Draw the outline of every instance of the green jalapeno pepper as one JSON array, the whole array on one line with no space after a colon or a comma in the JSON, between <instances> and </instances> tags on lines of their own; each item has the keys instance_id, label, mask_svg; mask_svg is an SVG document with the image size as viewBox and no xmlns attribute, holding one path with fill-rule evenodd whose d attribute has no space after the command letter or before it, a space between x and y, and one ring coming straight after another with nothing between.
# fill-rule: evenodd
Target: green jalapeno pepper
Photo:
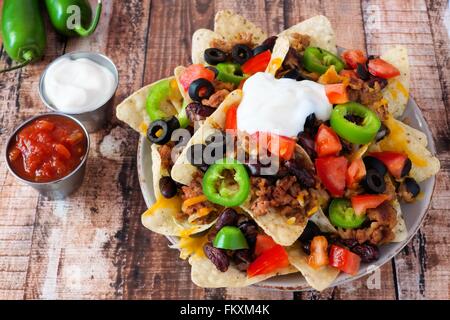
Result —
<instances>
[{"instance_id":1,"label":"green jalapeno pepper","mask_svg":"<svg viewBox=\"0 0 450 320\"><path fill-rule=\"evenodd\" d=\"M241 230L237 227L233 226L223 226L220 230L215 237L213 241L213 246L217 248L229 250L234 250L245 249L250 248L245 237Z\"/></svg>"},{"instance_id":2,"label":"green jalapeno pepper","mask_svg":"<svg viewBox=\"0 0 450 320\"><path fill-rule=\"evenodd\" d=\"M381 122L378 117L377 114L368 108L356 102L350 102L335 106L331 114L330 120L331 126L338 135L349 142L357 144L366 144L373 140L381 126ZM345 117L350 115L357 116L358 118L362 118L361 124L353 123Z\"/></svg>"},{"instance_id":3,"label":"green jalapeno pepper","mask_svg":"<svg viewBox=\"0 0 450 320\"><path fill-rule=\"evenodd\" d=\"M151 87L148 94L146 101L146 110L151 120L154 121L166 118L170 116L160 109L161 103L167 99L170 93L170 82L169 78L164 80L160 81Z\"/></svg>"},{"instance_id":4,"label":"green jalapeno pepper","mask_svg":"<svg viewBox=\"0 0 450 320\"><path fill-rule=\"evenodd\" d=\"M217 79L223 82L234 83L232 84L239 85L241 81L245 79L246 77L242 75L242 71L240 66L241 65L233 63L225 62L224 63L220 63L216 65L216 68L218 72Z\"/></svg>"},{"instance_id":5,"label":"green jalapeno pepper","mask_svg":"<svg viewBox=\"0 0 450 320\"><path fill-rule=\"evenodd\" d=\"M98 0L98 2L94 17L91 22L92 12L89 2L86 0L46 0L45 2L49 17L54 28L61 34L68 37L77 36L86 37L93 33L97 27L100 17L102 9L102 1ZM75 16L77 14L76 7L78 7L80 16L78 20L79 24L72 27L70 25L71 22L77 23L77 20Z\"/></svg>"},{"instance_id":6,"label":"green jalapeno pepper","mask_svg":"<svg viewBox=\"0 0 450 320\"><path fill-rule=\"evenodd\" d=\"M304 53L303 60L304 67L311 72L315 72L320 74L324 74L332 64L333 66L334 64L336 72L340 72L345 67L345 63L337 56L330 52L324 49L316 47L307 47Z\"/></svg>"},{"instance_id":7,"label":"green jalapeno pepper","mask_svg":"<svg viewBox=\"0 0 450 320\"><path fill-rule=\"evenodd\" d=\"M186 128L190 124L190 120L187 115L186 110L188 103L186 100L183 100L182 108L181 109L177 116L177 117L179 121L181 129L182 128Z\"/></svg>"},{"instance_id":8,"label":"green jalapeno pepper","mask_svg":"<svg viewBox=\"0 0 450 320\"><path fill-rule=\"evenodd\" d=\"M366 214L357 215L352 207L351 202L347 199L337 198L333 199L329 207L329 217L332 224L337 227L348 229L352 229L360 227L366 219Z\"/></svg>"},{"instance_id":9,"label":"green jalapeno pepper","mask_svg":"<svg viewBox=\"0 0 450 320\"><path fill-rule=\"evenodd\" d=\"M42 57L44 53L46 45L46 37L44 23L39 7L39 0L3 0L3 6L1 24L3 41L3 45L10 58L20 63L20 64L0 71L2 73L20 68Z\"/></svg>"},{"instance_id":10,"label":"green jalapeno pepper","mask_svg":"<svg viewBox=\"0 0 450 320\"><path fill-rule=\"evenodd\" d=\"M250 191L250 179L244 165L238 161L233 159L225 158L215 162L215 163L208 168L203 178L203 192L209 201L226 207L231 207L238 206L246 200Z\"/></svg>"}]
</instances>

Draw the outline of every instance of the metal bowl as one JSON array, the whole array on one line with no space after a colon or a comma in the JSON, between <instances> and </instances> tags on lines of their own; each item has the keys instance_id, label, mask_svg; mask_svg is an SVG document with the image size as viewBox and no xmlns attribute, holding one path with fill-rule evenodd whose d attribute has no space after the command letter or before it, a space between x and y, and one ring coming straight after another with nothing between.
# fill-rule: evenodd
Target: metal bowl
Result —
<instances>
[{"instance_id":1,"label":"metal bowl","mask_svg":"<svg viewBox=\"0 0 450 320\"><path fill-rule=\"evenodd\" d=\"M66 113L76 118L84 124L88 132L95 132L102 128L106 122L108 115L108 111L111 110L113 99L118 86L119 80L118 70L112 60L102 54L94 52L87 52L82 51L78 52L74 52L68 53L59 57L49 64L41 75L39 83L39 95L44 104L52 111L60 112L57 106L53 105L46 96L45 93L44 79L48 70L53 64L62 59L67 57L73 60L84 58L89 59L105 67L113 73L116 82L115 85L115 89L111 96L95 109L93 111L80 113Z\"/></svg>"},{"instance_id":2,"label":"metal bowl","mask_svg":"<svg viewBox=\"0 0 450 320\"><path fill-rule=\"evenodd\" d=\"M6 144L5 157L5 161L9 170L18 180L27 185L32 187L45 197L52 199L63 199L75 191L81 186L85 173L86 162L88 157L90 145L89 133L84 125L74 117L62 113L54 112L37 115L31 118L22 123L19 127L17 127L9 138ZM80 164L69 174L57 180L46 182L35 182L27 180L21 177L15 172L11 166L8 155L9 146L13 141L19 131L25 126L31 122L45 116L59 116L70 119L79 125L83 130L86 140L86 151Z\"/></svg>"},{"instance_id":3,"label":"metal bowl","mask_svg":"<svg viewBox=\"0 0 450 320\"><path fill-rule=\"evenodd\" d=\"M420 183L421 192L424 194L421 200L408 204L402 202L401 206L408 233L408 237L405 241L398 243L391 243L380 247L380 258L375 262L370 264L366 263L361 264L361 268L356 276L352 276L341 273L338 277L330 286L331 287L348 283L371 273L389 261L402 250L416 233L421 225L426 215L434 189L436 179L434 176ZM138 147L137 158L139 180L142 193L147 206L150 207L155 201L152 179L152 172L150 144L145 137L141 137ZM254 285L254 286L276 290L293 291L301 291L312 290L311 288L300 273L292 274L274 277ZM433 138L430 130L419 108L413 99L411 98L408 103L403 117L408 119L408 123L413 127L425 133L428 140L428 148L433 155L436 153ZM172 244L178 242L178 237L167 237Z\"/></svg>"}]
</instances>

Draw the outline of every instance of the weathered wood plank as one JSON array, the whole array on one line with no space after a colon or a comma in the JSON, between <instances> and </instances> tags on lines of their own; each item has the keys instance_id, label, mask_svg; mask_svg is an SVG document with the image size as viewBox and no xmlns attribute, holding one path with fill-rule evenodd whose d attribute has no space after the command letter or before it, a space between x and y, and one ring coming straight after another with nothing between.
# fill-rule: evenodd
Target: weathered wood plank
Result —
<instances>
[{"instance_id":1,"label":"weathered wood plank","mask_svg":"<svg viewBox=\"0 0 450 320\"><path fill-rule=\"evenodd\" d=\"M411 299L448 298L450 289L448 281L444 280L449 278L449 267L450 255L444 229L450 224L450 220L448 216L449 204L449 190L448 186L449 176L449 165L448 160L449 154L448 95L448 39L443 22L445 3L429 3L429 9L424 1L363 1L363 5L365 21L371 20L375 23L366 33L369 53L374 54L381 52L388 47L388 43L402 44L408 47L411 58L411 92L419 105L434 135L439 158L442 160L442 169L437 178L437 183L428 215L422 228L412 241L395 260L398 283L398 294L400 299ZM411 17L418 17L419 22L414 21ZM391 13L399 11L396 17Z\"/></svg>"},{"instance_id":2,"label":"weathered wood plank","mask_svg":"<svg viewBox=\"0 0 450 320\"><path fill-rule=\"evenodd\" d=\"M34 232L30 263L27 277L26 298L118 298L122 297L124 280L123 273L128 247L128 232L130 217L137 206L141 206L138 187L135 160L137 137L117 124L112 118L107 128L91 135L91 147L85 180L81 188L69 198L61 201L50 201L40 198L37 207L37 220ZM104 9L99 28L92 38L78 39L69 39L65 51L88 50L105 53L117 64L120 76L120 83L115 102L120 101L141 85L150 1L130 1L126 3L109 1L104 3Z\"/></svg>"}]
</instances>

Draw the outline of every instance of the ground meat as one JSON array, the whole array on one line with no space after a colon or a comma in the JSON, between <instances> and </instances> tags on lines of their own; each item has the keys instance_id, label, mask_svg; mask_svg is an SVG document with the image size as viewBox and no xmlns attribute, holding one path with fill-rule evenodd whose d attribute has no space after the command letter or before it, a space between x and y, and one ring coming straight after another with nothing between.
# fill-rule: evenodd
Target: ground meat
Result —
<instances>
[{"instance_id":1,"label":"ground meat","mask_svg":"<svg viewBox=\"0 0 450 320\"><path fill-rule=\"evenodd\" d=\"M222 90L226 90L230 91L230 92L234 90L235 86L233 83L227 82L223 82L216 79L212 81L212 83L216 92Z\"/></svg>"},{"instance_id":2,"label":"ground meat","mask_svg":"<svg viewBox=\"0 0 450 320\"><path fill-rule=\"evenodd\" d=\"M310 44L310 36L301 34L299 33L293 33L289 35L290 45L293 48L299 53L303 52Z\"/></svg>"},{"instance_id":3,"label":"ground meat","mask_svg":"<svg viewBox=\"0 0 450 320\"><path fill-rule=\"evenodd\" d=\"M225 89L223 89L218 91L217 91L208 98L210 99L203 99L202 102L203 105L208 106L214 108L216 108L225 100L226 96L231 92Z\"/></svg>"},{"instance_id":4,"label":"ground meat","mask_svg":"<svg viewBox=\"0 0 450 320\"><path fill-rule=\"evenodd\" d=\"M298 223L304 221L307 212L315 206L316 206L318 202L317 198L313 196L306 190L301 188L297 181L297 178L293 176L286 176L276 181L275 185L270 185L267 179L259 177L251 177L252 191L252 204L251 209L254 214L258 216L265 215L272 209L289 218L291 217L295 217L295 222Z\"/></svg>"},{"instance_id":5,"label":"ground meat","mask_svg":"<svg viewBox=\"0 0 450 320\"><path fill-rule=\"evenodd\" d=\"M163 145L158 148L158 151L160 155L161 159L161 165L162 169L166 170L170 170L170 169L173 165L172 157L171 154L173 146L172 142L167 144Z\"/></svg>"},{"instance_id":6,"label":"ground meat","mask_svg":"<svg viewBox=\"0 0 450 320\"><path fill-rule=\"evenodd\" d=\"M371 222L369 227L361 229L339 229L338 232L342 239L356 239L361 244L367 242L374 245L377 245L391 242L395 236L392 230L397 225L397 215L396 211L389 202L386 201L375 209L367 209L367 217Z\"/></svg>"},{"instance_id":7,"label":"ground meat","mask_svg":"<svg viewBox=\"0 0 450 320\"><path fill-rule=\"evenodd\" d=\"M235 45L240 44L246 45L252 48L256 45L253 40L253 34L246 32L241 32L236 35L235 39L234 39L230 41L219 39L213 39L210 43L210 47L219 49L225 52L230 53L232 49Z\"/></svg>"},{"instance_id":8,"label":"ground meat","mask_svg":"<svg viewBox=\"0 0 450 320\"><path fill-rule=\"evenodd\" d=\"M413 194L407 189L407 185L405 183L401 183L398 189L398 193L397 193L400 199L408 203L414 202L415 198Z\"/></svg>"},{"instance_id":9,"label":"ground meat","mask_svg":"<svg viewBox=\"0 0 450 320\"><path fill-rule=\"evenodd\" d=\"M350 78L348 94L351 101L355 101L367 106L375 103L379 101L383 98L380 85L377 83L375 83L373 89L366 83L359 79Z\"/></svg>"},{"instance_id":10,"label":"ground meat","mask_svg":"<svg viewBox=\"0 0 450 320\"><path fill-rule=\"evenodd\" d=\"M190 216L196 213L203 208L208 208L212 209L210 214L207 215L207 216L196 219L195 221L199 223L207 223L216 217L219 210L217 206L212 203L208 201L204 201L199 203L192 205L188 207L182 207L181 211L176 218L181 219L186 219ZM203 195L202 182L202 173L195 173L193 179L189 185L181 187L181 195L182 201Z\"/></svg>"}]
</instances>

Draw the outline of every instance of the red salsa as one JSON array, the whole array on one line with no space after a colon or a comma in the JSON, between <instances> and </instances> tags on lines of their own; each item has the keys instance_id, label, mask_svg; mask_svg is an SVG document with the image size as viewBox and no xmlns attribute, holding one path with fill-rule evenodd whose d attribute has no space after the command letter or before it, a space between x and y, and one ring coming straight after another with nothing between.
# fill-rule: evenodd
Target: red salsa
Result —
<instances>
[{"instance_id":1,"label":"red salsa","mask_svg":"<svg viewBox=\"0 0 450 320\"><path fill-rule=\"evenodd\" d=\"M47 115L34 120L25 126L15 135L8 148L8 156L11 167L17 175L26 180L37 182L46 182L58 180L72 172L81 162L86 153L87 143L87 138L82 128L74 121L68 118L58 115Z\"/></svg>"}]
</instances>

